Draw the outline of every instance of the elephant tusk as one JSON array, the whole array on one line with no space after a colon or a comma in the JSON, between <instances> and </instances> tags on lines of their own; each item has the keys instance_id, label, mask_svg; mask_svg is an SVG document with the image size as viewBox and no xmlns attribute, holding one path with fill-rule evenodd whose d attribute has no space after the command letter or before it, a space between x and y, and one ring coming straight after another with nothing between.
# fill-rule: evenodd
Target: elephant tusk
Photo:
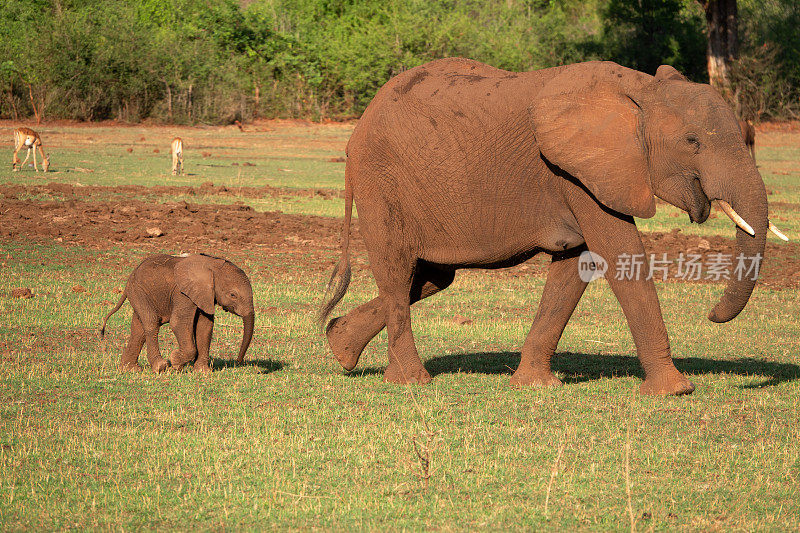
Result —
<instances>
[{"instance_id":1,"label":"elephant tusk","mask_svg":"<svg viewBox=\"0 0 800 533\"><path fill-rule=\"evenodd\" d=\"M733 220L739 228L740 228L752 236L755 236L755 233L751 226L740 216L736 212L728 203L720 199L718 202L720 206L727 216Z\"/></svg>"},{"instance_id":2,"label":"elephant tusk","mask_svg":"<svg viewBox=\"0 0 800 533\"><path fill-rule=\"evenodd\" d=\"M783 240L788 242L789 238L782 232L770 221L769 224L769 230L773 232L776 236Z\"/></svg>"}]
</instances>

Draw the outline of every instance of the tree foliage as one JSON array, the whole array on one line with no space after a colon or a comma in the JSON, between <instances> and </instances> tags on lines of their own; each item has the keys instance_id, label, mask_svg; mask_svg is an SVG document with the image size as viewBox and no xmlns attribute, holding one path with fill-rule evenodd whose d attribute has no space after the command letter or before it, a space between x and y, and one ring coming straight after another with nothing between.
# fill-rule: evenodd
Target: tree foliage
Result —
<instances>
[{"instance_id":1,"label":"tree foliage","mask_svg":"<svg viewBox=\"0 0 800 533\"><path fill-rule=\"evenodd\" d=\"M592 59L608 59L651 73L662 63L672 64L696 81L706 81L703 12L694 0L399 0L215 0L0 0L0 116L21 118L39 115L48 118L140 120L149 119L176 122L227 122L261 116L332 118L357 116L384 82L401 71L440 57L467 56L508 70L527 70ZM794 112L800 71L797 5L795 0L740 0L743 67L735 72L744 99L758 116L786 116ZM768 83L766 94L752 94Z\"/></svg>"}]
</instances>

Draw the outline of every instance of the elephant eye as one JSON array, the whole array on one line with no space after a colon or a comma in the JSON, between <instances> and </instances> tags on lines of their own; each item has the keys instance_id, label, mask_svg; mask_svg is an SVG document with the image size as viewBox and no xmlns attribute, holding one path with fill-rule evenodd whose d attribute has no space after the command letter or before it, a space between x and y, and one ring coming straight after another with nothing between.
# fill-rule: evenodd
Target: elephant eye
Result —
<instances>
[{"instance_id":1,"label":"elephant eye","mask_svg":"<svg viewBox=\"0 0 800 533\"><path fill-rule=\"evenodd\" d=\"M230 297L235 299L237 296L235 292L231 292L230 295Z\"/></svg>"},{"instance_id":2,"label":"elephant eye","mask_svg":"<svg viewBox=\"0 0 800 533\"><path fill-rule=\"evenodd\" d=\"M699 138L694 134L688 134L686 137L686 142L691 145L697 151L698 151L701 145Z\"/></svg>"}]
</instances>

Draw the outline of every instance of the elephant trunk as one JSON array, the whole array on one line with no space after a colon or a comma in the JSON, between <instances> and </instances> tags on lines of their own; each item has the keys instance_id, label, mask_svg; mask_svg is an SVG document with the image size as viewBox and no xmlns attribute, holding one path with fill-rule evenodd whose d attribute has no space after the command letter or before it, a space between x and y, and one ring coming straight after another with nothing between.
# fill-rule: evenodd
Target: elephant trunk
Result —
<instances>
[{"instance_id":1,"label":"elephant trunk","mask_svg":"<svg viewBox=\"0 0 800 533\"><path fill-rule=\"evenodd\" d=\"M703 188L710 199L717 199L727 202L745 223L744 227L751 226L754 235L749 234L740 223L737 228L735 252L732 261L729 281L720 300L708 315L709 320L719 323L726 322L736 317L746 305L755 286L764 253L769 222L766 189L753 161L749 157L740 159L737 173L727 173L712 180L703 180ZM744 179L732 179L731 175L740 175L745 172ZM726 168L720 165L719 169Z\"/></svg>"},{"instance_id":2,"label":"elephant trunk","mask_svg":"<svg viewBox=\"0 0 800 533\"><path fill-rule=\"evenodd\" d=\"M252 339L254 329L255 313L253 312L243 316L243 335L239 353L237 358L237 362L243 362L247 350Z\"/></svg>"}]
</instances>

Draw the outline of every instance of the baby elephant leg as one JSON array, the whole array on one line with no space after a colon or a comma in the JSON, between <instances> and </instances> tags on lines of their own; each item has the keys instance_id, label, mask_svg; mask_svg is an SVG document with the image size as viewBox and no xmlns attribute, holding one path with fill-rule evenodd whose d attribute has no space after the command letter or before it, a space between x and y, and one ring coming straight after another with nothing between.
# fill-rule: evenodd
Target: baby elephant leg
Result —
<instances>
[{"instance_id":1,"label":"baby elephant leg","mask_svg":"<svg viewBox=\"0 0 800 533\"><path fill-rule=\"evenodd\" d=\"M173 352L170 357L170 361L173 368L179 371L183 369L186 364L195 362L197 355L197 351L195 333L195 327L198 317L198 311L196 307L188 305L179 305L174 309L170 322L170 326L176 338L178 345L178 349Z\"/></svg>"},{"instance_id":2,"label":"baby elephant leg","mask_svg":"<svg viewBox=\"0 0 800 533\"><path fill-rule=\"evenodd\" d=\"M168 366L167 361L162 358L158 342L158 335L159 329L163 323L158 315L152 310L150 304L134 289L128 294L128 298L134 310L134 317L132 324L131 344L126 350L124 357L126 362L136 363L142 345L141 336L143 336L146 345L148 361L152 370L157 373L163 372Z\"/></svg>"},{"instance_id":3,"label":"baby elephant leg","mask_svg":"<svg viewBox=\"0 0 800 533\"><path fill-rule=\"evenodd\" d=\"M214 323L214 319L213 315L206 315L200 311L197 317L195 333L197 352L197 359L194 365L194 371L207 372L211 371L210 364L210 345L212 337Z\"/></svg>"},{"instance_id":4,"label":"baby elephant leg","mask_svg":"<svg viewBox=\"0 0 800 533\"><path fill-rule=\"evenodd\" d=\"M158 332L159 326L145 329L145 339L147 347L147 357L152 370L157 373L163 372L167 369L168 365L167 361L162 358L158 342Z\"/></svg>"},{"instance_id":5,"label":"baby elephant leg","mask_svg":"<svg viewBox=\"0 0 800 533\"><path fill-rule=\"evenodd\" d=\"M119 368L122 371L134 371L141 372L142 368L138 363L138 358L145 343L145 336L143 327L140 319L135 312L131 322L131 327L130 336L126 346L123 352Z\"/></svg>"}]
</instances>

